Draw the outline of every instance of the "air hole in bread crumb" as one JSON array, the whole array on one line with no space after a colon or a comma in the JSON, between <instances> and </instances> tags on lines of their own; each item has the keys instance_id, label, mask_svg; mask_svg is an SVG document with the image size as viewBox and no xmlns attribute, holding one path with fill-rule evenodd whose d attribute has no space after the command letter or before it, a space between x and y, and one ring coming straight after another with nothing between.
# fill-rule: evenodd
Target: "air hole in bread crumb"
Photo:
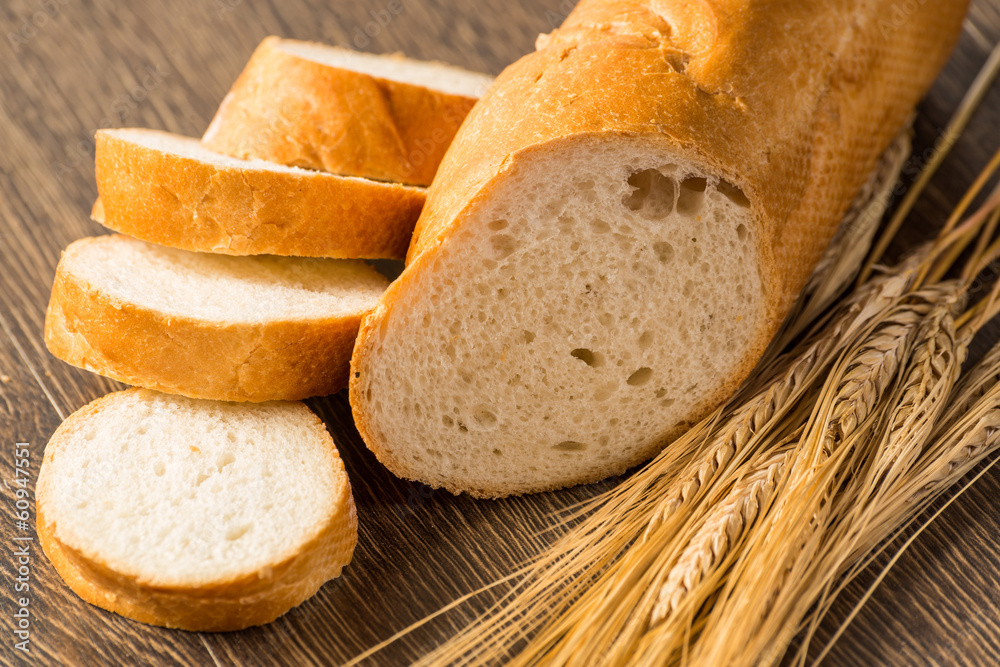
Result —
<instances>
[{"instance_id":1,"label":"air hole in bread crumb","mask_svg":"<svg viewBox=\"0 0 1000 667\"><path fill-rule=\"evenodd\" d=\"M500 219L492 221L488 224L488 228L493 231L500 231L508 227L508 222L503 219Z\"/></svg>"},{"instance_id":2,"label":"air hole in bread crumb","mask_svg":"<svg viewBox=\"0 0 1000 667\"><path fill-rule=\"evenodd\" d=\"M161 461L156 461L153 466L156 476L162 476L165 474L166 470L165 464Z\"/></svg>"},{"instance_id":3,"label":"air hole in bread crumb","mask_svg":"<svg viewBox=\"0 0 1000 667\"><path fill-rule=\"evenodd\" d=\"M492 237L490 241L493 249L495 259L503 259L511 255L514 251L516 247L515 240L510 235L501 234Z\"/></svg>"},{"instance_id":4,"label":"air hole in bread crumb","mask_svg":"<svg viewBox=\"0 0 1000 667\"><path fill-rule=\"evenodd\" d=\"M646 350L652 345L654 337L653 333L649 331L644 331L640 336L638 342L640 349Z\"/></svg>"},{"instance_id":5,"label":"air hole in bread crumb","mask_svg":"<svg viewBox=\"0 0 1000 667\"><path fill-rule=\"evenodd\" d=\"M673 209L676 197L677 187L674 180L662 174L660 170L654 169L646 169L633 172L628 178L628 184L632 189L631 193L625 196L622 203L631 210L638 212L644 217L651 219L665 218Z\"/></svg>"},{"instance_id":6,"label":"air hole in bread crumb","mask_svg":"<svg viewBox=\"0 0 1000 667\"><path fill-rule=\"evenodd\" d=\"M652 369L647 367L643 367L632 373L627 380L627 384L634 386L642 386L646 384L651 380L652 374Z\"/></svg>"},{"instance_id":7,"label":"air hole in bread crumb","mask_svg":"<svg viewBox=\"0 0 1000 667\"><path fill-rule=\"evenodd\" d=\"M700 177L692 177L684 180L680 183L679 193L676 207L679 214L687 216L694 215L701 209L704 197L704 193L707 186L707 179Z\"/></svg>"},{"instance_id":8,"label":"air hole in bread crumb","mask_svg":"<svg viewBox=\"0 0 1000 667\"><path fill-rule=\"evenodd\" d=\"M742 208L749 208L751 203L742 190L730 182L721 178L716 187L717 191L725 196L736 205Z\"/></svg>"},{"instance_id":9,"label":"air hole in bread crumb","mask_svg":"<svg viewBox=\"0 0 1000 667\"><path fill-rule=\"evenodd\" d=\"M741 243L747 240L749 233L747 228L744 224L740 224L736 229L737 235Z\"/></svg>"},{"instance_id":10,"label":"air hole in bread crumb","mask_svg":"<svg viewBox=\"0 0 1000 667\"><path fill-rule=\"evenodd\" d=\"M230 452L222 452L217 459L216 464L217 468L220 472L227 466L233 463L236 459L234 454Z\"/></svg>"},{"instance_id":11,"label":"air hole in bread crumb","mask_svg":"<svg viewBox=\"0 0 1000 667\"><path fill-rule=\"evenodd\" d=\"M594 393L594 400L599 401L605 401L613 395L617 387L616 383L609 383L597 388Z\"/></svg>"},{"instance_id":12,"label":"air hole in bread crumb","mask_svg":"<svg viewBox=\"0 0 1000 667\"><path fill-rule=\"evenodd\" d=\"M582 361L592 368L597 368L604 365L604 358L602 354L585 348L579 348L571 351L570 355Z\"/></svg>"},{"instance_id":13,"label":"air hole in bread crumb","mask_svg":"<svg viewBox=\"0 0 1000 667\"><path fill-rule=\"evenodd\" d=\"M382 342L384 341L387 333L389 317L387 312L382 318L379 325L379 341Z\"/></svg>"},{"instance_id":14,"label":"air hole in bread crumb","mask_svg":"<svg viewBox=\"0 0 1000 667\"><path fill-rule=\"evenodd\" d=\"M553 446L554 450L567 452L582 451L587 449L587 444L575 441L563 441Z\"/></svg>"},{"instance_id":15,"label":"air hole in bread crumb","mask_svg":"<svg viewBox=\"0 0 1000 667\"><path fill-rule=\"evenodd\" d=\"M592 230L596 233L601 234L607 233L611 231L611 226L605 221L597 219L599 220L591 220L591 226Z\"/></svg>"},{"instance_id":16,"label":"air hole in bread crumb","mask_svg":"<svg viewBox=\"0 0 1000 667\"><path fill-rule=\"evenodd\" d=\"M523 333L524 343L529 344L536 338L536 334L528 330L524 330Z\"/></svg>"},{"instance_id":17,"label":"air hole in bread crumb","mask_svg":"<svg viewBox=\"0 0 1000 667\"><path fill-rule=\"evenodd\" d=\"M492 453L496 456L501 456L504 454L503 453L500 449L496 449L496 448L492 450Z\"/></svg>"},{"instance_id":18,"label":"air hole in bread crumb","mask_svg":"<svg viewBox=\"0 0 1000 667\"><path fill-rule=\"evenodd\" d=\"M443 415L442 418L442 423L447 427L453 427L454 425L454 421L451 417L447 415Z\"/></svg>"},{"instance_id":19,"label":"air hole in bread crumb","mask_svg":"<svg viewBox=\"0 0 1000 667\"><path fill-rule=\"evenodd\" d=\"M231 526L227 529L226 538L229 541L235 541L241 538L250 530L250 524L243 524L245 525Z\"/></svg>"},{"instance_id":20,"label":"air hole in bread crumb","mask_svg":"<svg viewBox=\"0 0 1000 667\"><path fill-rule=\"evenodd\" d=\"M483 428L491 428L496 426L498 420L495 414L490 410L488 406L481 405L473 408L472 416L477 425Z\"/></svg>"},{"instance_id":21,"label":"air hole in bread crumb","mask_svg":"<svg viewBox=\"0 0 1000 667\"><path fill-rule=\"evenodd\" d=\"M675 248L668 242L663 241L654 243L653 248L660 262L666 264L672 261L676 253Z\"/></svg>"}]
</instances>

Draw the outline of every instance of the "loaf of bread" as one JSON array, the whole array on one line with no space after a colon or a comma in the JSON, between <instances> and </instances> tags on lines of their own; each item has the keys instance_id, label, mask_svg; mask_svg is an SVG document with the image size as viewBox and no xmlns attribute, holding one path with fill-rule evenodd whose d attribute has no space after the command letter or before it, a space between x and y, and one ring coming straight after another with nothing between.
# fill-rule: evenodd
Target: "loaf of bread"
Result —
<instances>
[{"instance_id":1,"label":"loaf of bread","mask_svg":"<svg viewBox=\"0 0 1000 667\"><path fill-rule=\"evenodd\" d=\"M202 144L215 151L242 158L258 158L282 164L418 185L429 185L450 142L475 101L493 79L448 65L357 52L318 44L269 37L262 42L227 95L204 136Z\"/></svg>"},{"instance_id":2,"label":"loaf of bread","mask_svg":"<svg viewBox=\"0 0 1000 667\"><path fill-rule=\"evenodd\" d=\"M99 197L92 217L111 229L154 243L188 250L237 255L267 254L343 258L403 258L424 200L424 189L322 173L255 160L236 159L206 150L194 139L153 130L119 129L97 131L95 162Z\"/></svg>"},{"instance_id":3,"label":"loaf of bread","mask_svg":"<svg viewBox=\"0 0 1000 667\"><path fill-rule=\"evenodd\" d=\"M438 487L488 497L544 490L605 478L646 460L730 395L752 371L863 183L942 67L960 31L966 0L915 3L904 21L887 21L896 1L582 0L560 29L538 40L538 50L508 68L472 111L443 161L416 229L405 269L363 323L352 361L351 400L357 425L370 449L393 473Z\"/></svg>"},{"instance_id":4,"label":"loaf of bread","mask_svg":"<svg viewBox=\"0 0 1000 667\"><path fill-rule=\"evenodd\" d=\"M363 261L272 257L236 257L191 252L158 246L116 234L78 240L65 249L57 269L45 323L45 341L50 351L61 360L126 383L190 397L232 401L293 400L336 392L346 384L351 352L362 316L376 304L388 281Z\"/></svg>"},{"instance_id":5,"label":"loaf of bread","mask_svg":"<svg viewBox=\"0 0 1000 667\"><path fill-rule=\"evenodd\" d=\"M37 483L37 530L44 552L71 589L87 602L138 621L194 631L230 631L270 622L313 595L323 583L337 576L350 561L357 539L357 520L349 482L334 442L320 420L301 403L229 404L195 400L138 389L108 394L73 414L57 430L47 445Z\"/></svg>"}]
</instances>

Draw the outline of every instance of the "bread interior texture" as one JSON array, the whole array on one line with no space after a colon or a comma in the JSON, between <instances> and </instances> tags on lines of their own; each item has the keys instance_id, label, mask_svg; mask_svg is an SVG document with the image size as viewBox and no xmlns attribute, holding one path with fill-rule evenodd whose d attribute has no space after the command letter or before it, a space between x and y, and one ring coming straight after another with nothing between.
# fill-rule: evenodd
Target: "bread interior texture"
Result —
<instances>
[{"instance_id":1,"label":"bread interior texture","mask_svg":"<svg viewBox=\"0 0 1000 667\"><path fill-rule=\"evenodd\" d=\"M342 511L344 475L334 464L336 455L322 424L299 403L268 403L251 406L190 399L134 389L105 399L100 410L79 418L45 465L45 515L56 524L58 539L116 572L152 586L187 587L215 584L250 575L287 560Z\"/></svg>"},{"instance_id":2,"label":"bread interior texture","mask_svg":"<svg viewBox=\"0 0 1000 667\"><path fill-rule=\"evenodd\" d=\"M558 150L536 150L518 157L484 202L469 209L442 245L416 260L431 262L405 282L370 344L378 350L364 357L357 400L364 403L377 454L397 473L450 489L488 496L539 490L601 479L649 458L684 427L734 390L760 344L764 309L756 224L749 199L736 185L666 148L617 137L568 142ZM365 359L380 360L367 369Z\"/></svg>"}]
</instances>

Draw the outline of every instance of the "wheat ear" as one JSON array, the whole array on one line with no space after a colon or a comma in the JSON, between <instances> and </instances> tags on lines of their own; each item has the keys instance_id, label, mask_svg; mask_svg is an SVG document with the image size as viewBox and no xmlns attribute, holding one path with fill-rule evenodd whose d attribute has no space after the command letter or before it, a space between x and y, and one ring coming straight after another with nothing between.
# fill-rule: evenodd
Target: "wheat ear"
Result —
<instances>
[{"instance_id":1,"label":"wheat ear","mask_svg":"<svg viewBox=\"0 0 1000 667\"><path fill-rule=\"evenodd\" d=\"M784 474L794 446L802 434L800 430L776 448L735 484L731 492L713 509L667 576L653 609L650 624L655 625L664 621L680 606L685 596L721 566L728 553L742 538L745 528L755 522L762 507L766 508L770 504L780 479Z\"/></svg>"}]
</instances>

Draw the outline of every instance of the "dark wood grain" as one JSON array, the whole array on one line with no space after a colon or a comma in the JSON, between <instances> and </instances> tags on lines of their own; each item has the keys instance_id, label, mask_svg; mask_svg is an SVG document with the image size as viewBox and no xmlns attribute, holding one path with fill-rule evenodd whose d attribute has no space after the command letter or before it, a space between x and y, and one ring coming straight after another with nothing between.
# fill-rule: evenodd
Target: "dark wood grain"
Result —
<instances>
[{"instance_id":1,"label":"dark wood grain","mask_svg":"<svg viewBox=\"0 0 1000 667\"><path fill-rule=\"evenodd\" d=\"M0 82L0 479L12 480L13 442L29 442L34 474L49 436L64 416L119 385L58 362L45 351L41 338L45 304L60 249L76 238L103 232L86 216L94 196L92 131L101 126L146 126L198 136L256 44L269 33L318 40L379 52L401 51L413 57L442 60L493 73L532 48L535 35L556 26L570 4L565 0L491 0L475 3L452 0L401 0L405 11L385 22L387 1L227 0L118 4L105 0L9 0L0 7L0 25L5 36ZM226 665L333 664L343 662L462 596L504 576L554 538L552 514L609 487L610 483L497 502L475 502L393 478L367 451L353 427L345 393L309 402L337 438L352 480L360 518L360 541L353 564L315 597L269 626L221 635L173 632L134 623L84 604L63 585L33 542L31 567L31 655L13 651L14 568L10 553L17 530L7 487L0 508L0 600L0 664L78 665L159 664ZM988 665L1000 655L1000 518L1000 470L991 470L916 541L833 649L827 664ZM892 253L931 235L1000 141L1000 89L993 92L923 199ZM1000 33L1000 0L976 0L955 58L920 109L913 165L919 165ZM439 642L492 601L489 593L440 617L372 657L370 665L405 664ZM832 634L886 562L887 554L844 593L819 631L813 653ZM995 327L976 342L975 355L999 336Z\"/></svg>"}]
</instances>

